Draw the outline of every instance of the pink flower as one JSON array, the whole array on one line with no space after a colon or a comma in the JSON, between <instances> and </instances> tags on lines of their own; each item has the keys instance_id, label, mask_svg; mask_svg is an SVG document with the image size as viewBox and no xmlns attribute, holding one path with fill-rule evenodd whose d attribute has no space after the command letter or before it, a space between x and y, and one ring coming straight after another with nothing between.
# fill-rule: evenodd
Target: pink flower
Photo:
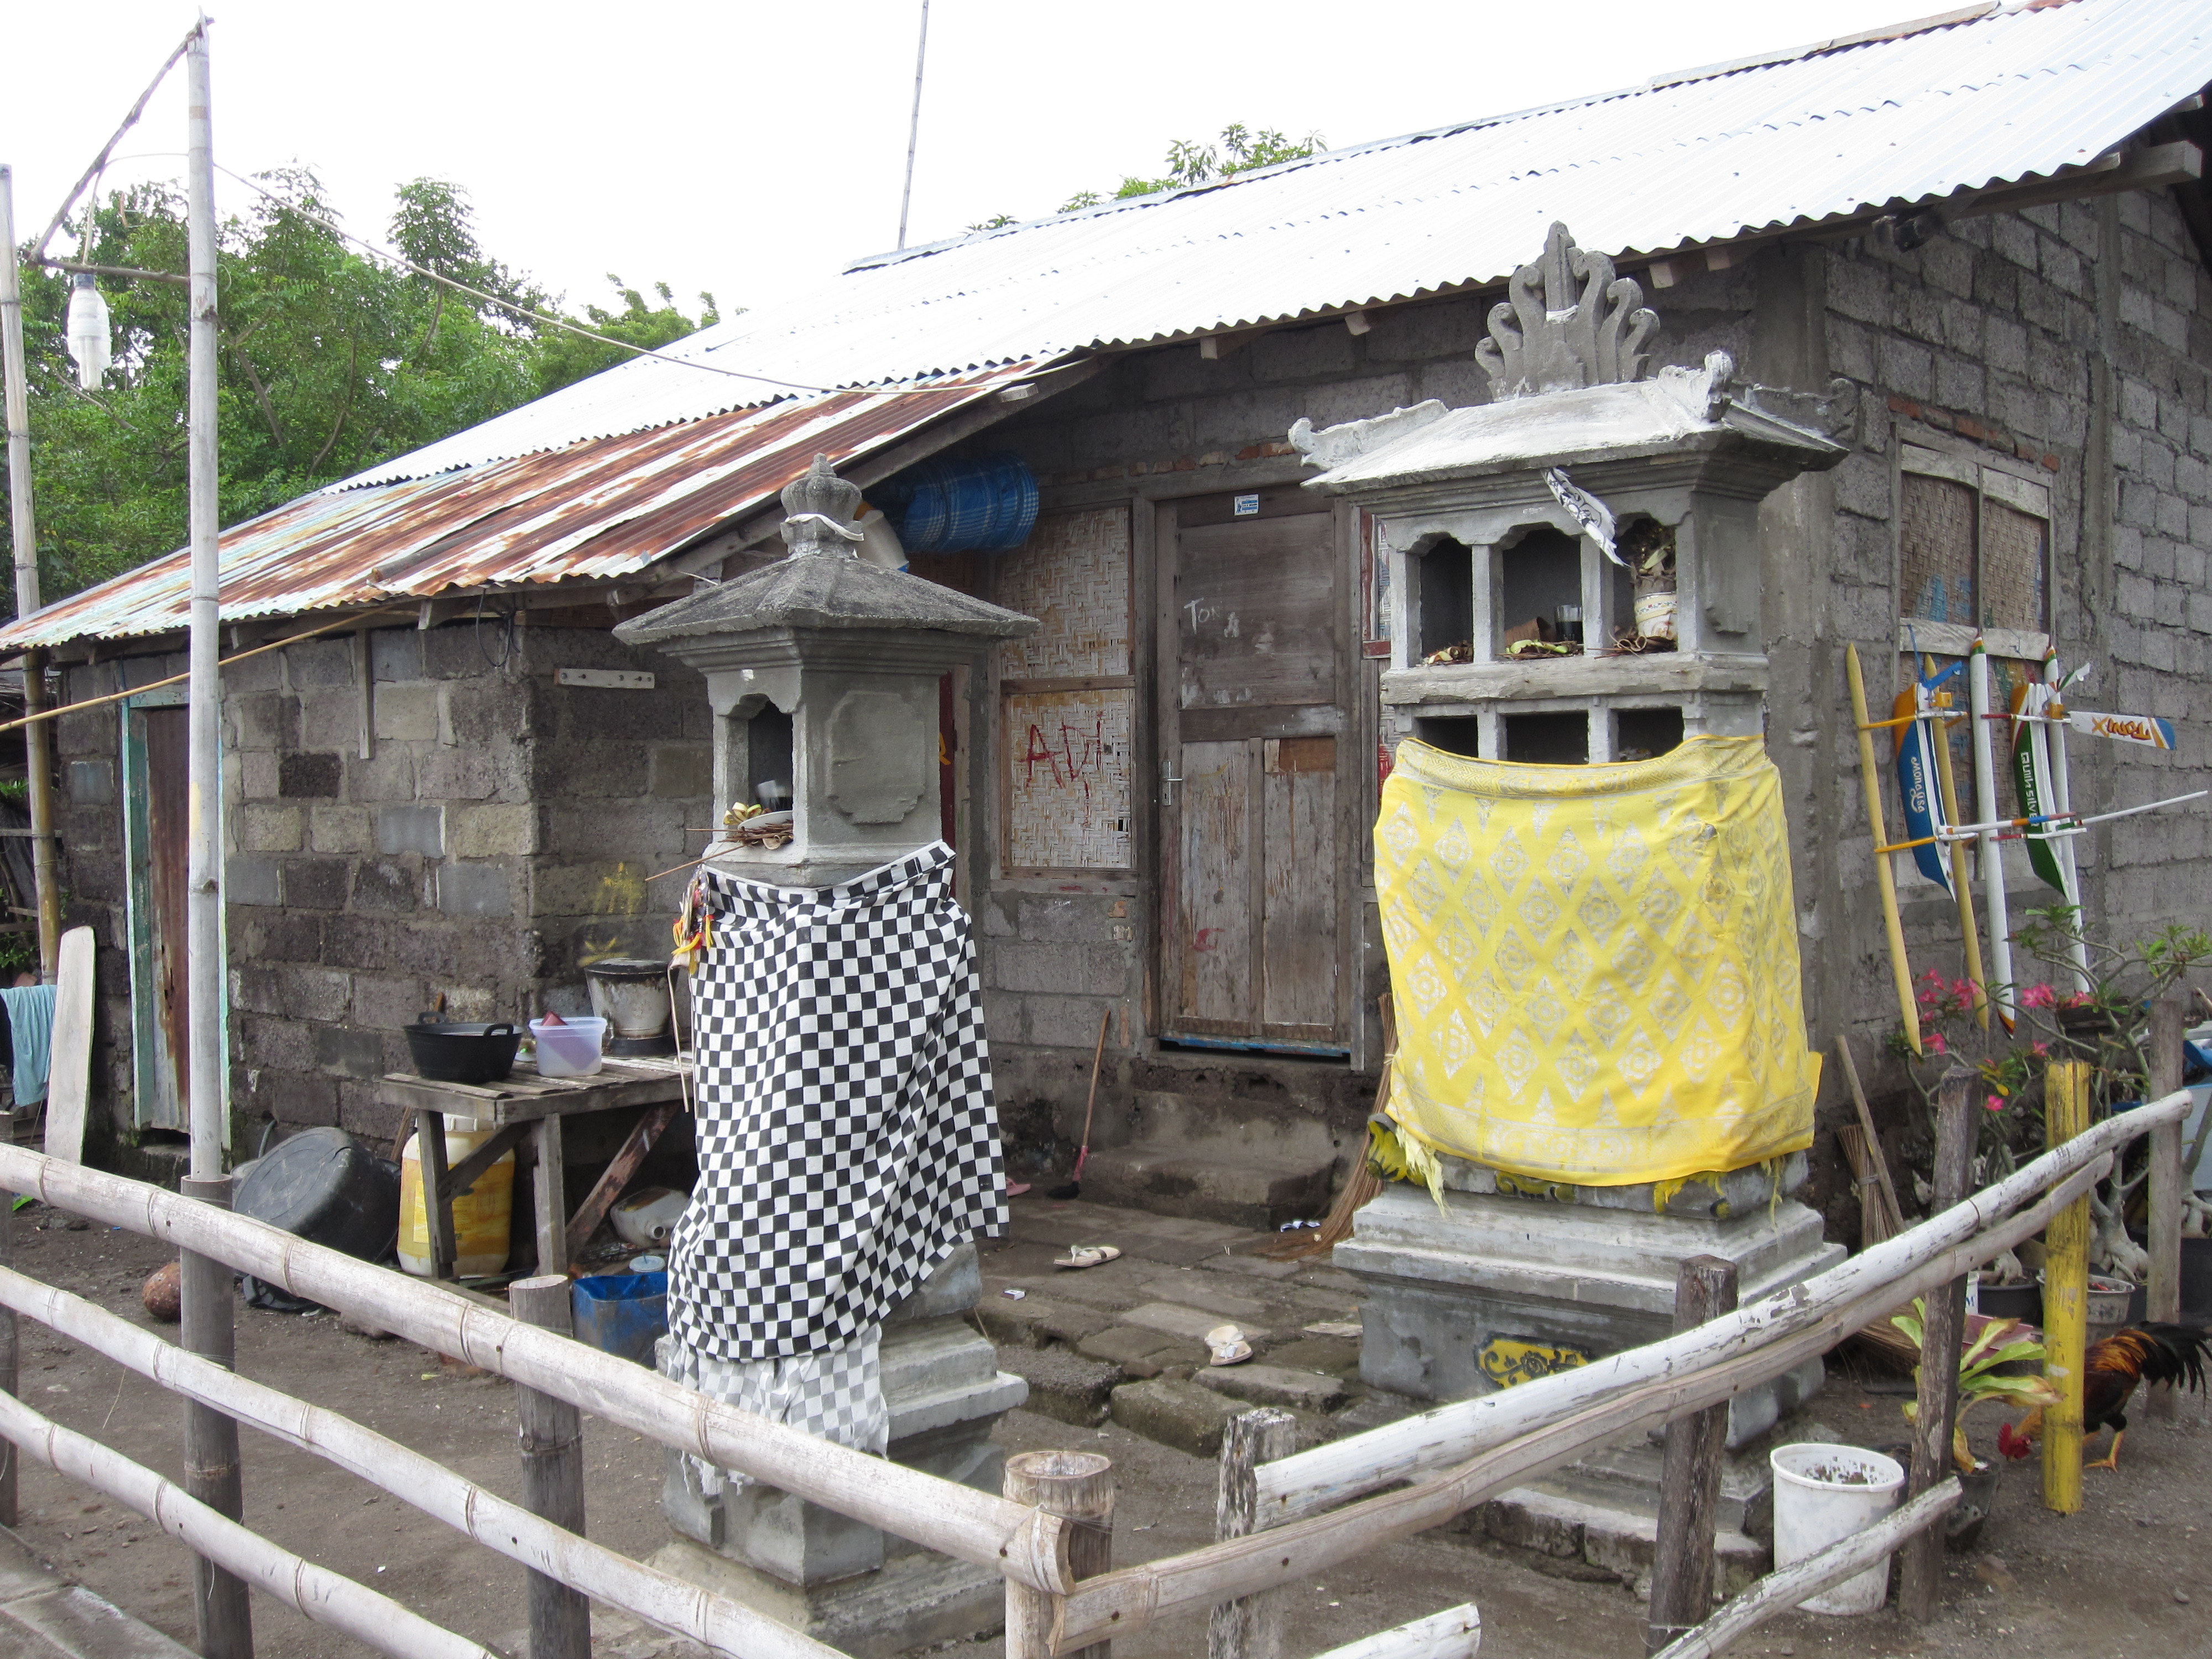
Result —
<instances>
[{"instance_id":1,"label":"pink flower","mask_svg":"<svg viewBox=\"0 0 2212 1659\"><path fill-rule=\"evenodd\" d=\"M1927 1033L1923 1040L1925 1048L1933 1054L1942 1055L1948 1054L1948 1041L1941 1031Z\"/></svg>"},{"instance_id":2,"label":"pink flower","mask_svg":"<svg viewBox=\"0 0 2212 1659\"><path fill-rule=\"evenodd\" d=\"M2047 984L2039 984L2029 988L2021 994L2020 1000L2024 1007L2045 1010L2054 1007L2057 1003L2057 995L2053 988Z\"/></svg>"},{"instance_id":3,"label":"pink flower","mask_svg":"<svg viewBox=\"0 0 2212 1659\"><path fill-rule=\"evenodd\" d=\"M1985 1097L1984 1109L1990 1112L1998 1112L2003 1110L2004 1102L2001 1097L1996 1095L1990 1095Z\"/></svg>"}]
</instances>

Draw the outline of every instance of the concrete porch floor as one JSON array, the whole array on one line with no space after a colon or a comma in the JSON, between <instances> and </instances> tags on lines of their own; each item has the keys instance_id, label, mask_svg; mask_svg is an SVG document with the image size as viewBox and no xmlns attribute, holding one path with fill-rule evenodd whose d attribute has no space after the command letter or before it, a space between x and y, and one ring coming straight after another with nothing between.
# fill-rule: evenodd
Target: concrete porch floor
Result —
<instances>
[{"instance_id":1,"label":"concrete porch floor","mask_svg":"<svg viewBox=\"0 0 2212 1659\"><path fill-rule=\"evenodd\" d=\"M191 1659L191 1651L71 1580L44 1560L13 1532L0 1527L0 1650L21 1659Z\"/></svg>"}]
</instances>

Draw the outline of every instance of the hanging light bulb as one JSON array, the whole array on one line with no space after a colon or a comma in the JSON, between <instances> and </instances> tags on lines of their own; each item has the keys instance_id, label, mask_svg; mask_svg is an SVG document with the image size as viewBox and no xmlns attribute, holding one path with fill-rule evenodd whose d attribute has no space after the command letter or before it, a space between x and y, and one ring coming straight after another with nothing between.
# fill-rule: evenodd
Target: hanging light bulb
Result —
<instances>
[{"instance_id":1,"label":"hanging light bulb","mask_svg":"<svg viewBox=\"0 0 2212 1659\"><path fill-rule=\"evenodd\" d=\"M90 273L79 273L75 278L67 317L67 349L76 365L79 386L88 392L98 390L111 361L111 319L108 306Z\"/></svg>"}]
</instances>

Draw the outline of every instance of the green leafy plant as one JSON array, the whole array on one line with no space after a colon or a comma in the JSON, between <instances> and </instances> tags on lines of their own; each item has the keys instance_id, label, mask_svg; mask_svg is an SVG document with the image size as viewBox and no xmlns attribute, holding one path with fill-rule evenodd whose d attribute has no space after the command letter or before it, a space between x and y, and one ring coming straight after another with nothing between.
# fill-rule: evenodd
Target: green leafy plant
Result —
<instances>
[{"instance_id":1,"label":"green leafy plant","mask_svg":"<svg viewBox=\"0 0 2212 1659\"><path fill-rule=\"evenodd\" d=\"M1963 1473L1974 1473L1978 1464L1970 1449L1964 1420L1973 1407L1995 1401L2018 1410L2057 1404L2058 1390L2039 1374L2006 1374L2000 1368L2023 1363L2042 1364L2045 1347L2024 1321L1991 1318L1963 1348L1960 1357L1958 1401L1952 1449L1954 1461ZM1910 1311L1893 1315L1889 1322L1905 1334L1924 1358L1925 1298L1916 1298ZM1907 1421L1917 1422L1917 1401L1903 1407Z\"/></svg>"}]
</instances>

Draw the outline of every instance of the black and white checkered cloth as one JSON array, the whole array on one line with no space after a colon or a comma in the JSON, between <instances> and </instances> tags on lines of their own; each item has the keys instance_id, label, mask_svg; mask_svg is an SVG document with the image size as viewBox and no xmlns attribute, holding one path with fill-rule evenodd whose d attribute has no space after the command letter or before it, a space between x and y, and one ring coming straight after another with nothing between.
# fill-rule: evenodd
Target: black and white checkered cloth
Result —
<instances>
[{"instance_id":1,"label":"black and white checkered cloth","mask_svg":"<svg viewBox=\"0 0 2212 1659\"><path fill-rule=\"evenodd\" d=\"M940 842L843 884L819 889L776 888L708 870L698 878L714 934L692 981L698 1184L670 1243L668 1309L672 1336L698 1355L734 1363L781 1358L842 1347L882 1321L957 1244L1006 1226L1004 1175L969 920L952 897L953 854Z\"/></svg>"}]
</instances>

